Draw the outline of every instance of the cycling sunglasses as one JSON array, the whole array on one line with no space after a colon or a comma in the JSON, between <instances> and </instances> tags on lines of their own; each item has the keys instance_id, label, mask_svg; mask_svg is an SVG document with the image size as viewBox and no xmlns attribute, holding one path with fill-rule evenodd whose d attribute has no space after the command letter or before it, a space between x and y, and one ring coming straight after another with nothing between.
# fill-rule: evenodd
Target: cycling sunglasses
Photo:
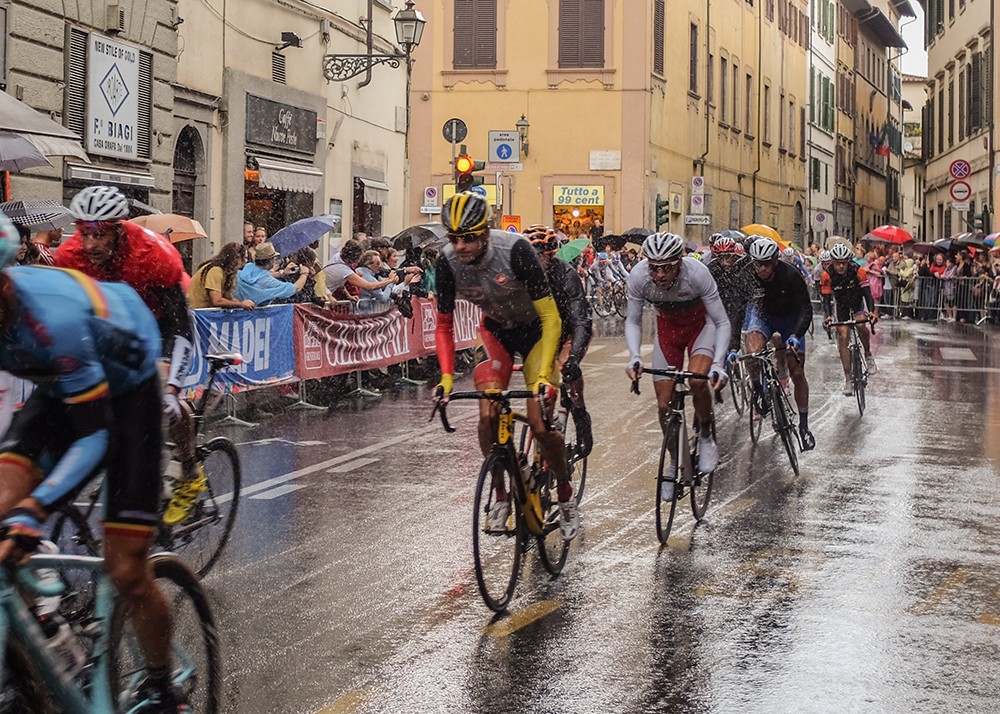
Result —
<instances>
[{"instance_id":1,"label":"cycling sunglasses","mask_svg":"<svg viewBox=\"0 0 1000 714\"><path fill-rule=\"evenodd\" d=\"M486 235L486 231L480 231L482 232L455 234L449 234L448 239L452 245L456 245L460 242L468 244L475 242L481 239Z\"/></svg>"},{"instance_id":2,"label":"cycling sunglasses","mask_svg":"<svg viewBox=\"0 0 1000 714\"><path fill-rule=\"evenodd\" d=\"M112 226L117 225L118 221L94 221L76 220L75 224L78 230L82 233L99 233Z\"/></svg>"},{"instance_id":3,"label":"cycling sunglasses","mask_svg":"<svg viewBox=\"0 0 1000 714\"><path fill-rule=\"evenodd\" d=\"M674 258L676 259L667 260L657 264L649 263L649 267L650 273L667 272L673 269L679 265L682 259L683 258Z\"/></svg>"}]
</instances>

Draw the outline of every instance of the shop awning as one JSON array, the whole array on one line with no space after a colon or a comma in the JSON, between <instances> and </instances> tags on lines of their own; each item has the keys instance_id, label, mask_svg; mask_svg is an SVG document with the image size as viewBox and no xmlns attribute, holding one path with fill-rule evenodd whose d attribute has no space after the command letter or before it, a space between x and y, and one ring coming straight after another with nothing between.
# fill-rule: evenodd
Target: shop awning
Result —
<instances>
[{"instance_id":1,"label":"shop awning","mask_svg":"<svg viewBox=\"0 0 1000 714\"><path fill-rule=\"evenodd\" d=\"M359 178L364 188L364 203L383 206L388 204L389 196L389 187L386 183L366 178Z\"/></svg>"},{"instance_id":2,"label":"shop awning","mask_svg":"<svg viewBox=\"0 0 1000 714\"><path fill-rule=\"evenodd\" d=\"M259 185L270 189L306 193L315 193L320 190L323 182L324 175L322 171L312 166L304 164L295 164L257 157L256 159L259 170Z\"/></svg>"},{"instance_id":3,"label":"shop awning","mask_svg":"<svg viewBox=\"0 0 1000 714\"><path fill-rule=\"evenodd\" d=\"M151 173L145 172L136 172L66 163L66 178L106 183L112 183L149 188L155 188L155 181Z\"/></svg>"},{"instance_id":4,"label":"shop awning","mask_svg":"<svg viewBox=\"0 0 1000 714\"><path fill-rule=\"evenodd\" d=\"M32 143L45 156L72 156L89 163L89 159L80 142L80 138L76 133L56 122L44 114L32 108L5 92L0 92L0 130L19 134Z\"/></svg>"}]
</instances>

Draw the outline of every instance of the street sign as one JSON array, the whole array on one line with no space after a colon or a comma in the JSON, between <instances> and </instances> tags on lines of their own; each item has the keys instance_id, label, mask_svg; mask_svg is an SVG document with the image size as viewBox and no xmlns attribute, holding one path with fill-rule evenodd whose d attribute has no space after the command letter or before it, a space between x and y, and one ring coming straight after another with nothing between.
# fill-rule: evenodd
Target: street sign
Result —
<instances>
[{"instance_id":1,"label":"street sign","mask_svg":"<svg viewBox=\"0 0 1000 714\"><path fill-rule=\"evenodd\" d=\"M689 215L691 214L685 216L685 224L690 225L710 225L710 216L706 215Z\"/></svg>"},{"instance_id":2,"label":"street sign","mask_svg":"<svg viewBox=\"0 0 1000 714\"><path fill-rule=\"evenodd\" d=\"M487 162L484 169L488 171L509 172L518 172L523 171L523 163L519 163Z\"/></svg>"},{"instance_id":3,"label":"street sign","mask_svg":"<svg viewBox=\"0 0 1000 714\"><path fill-rule=\"evenodd\" d=\"M502 230L518 233L520 232L520 215L503 215L501 220Z\"/></svg>"},{"instance_id":4,"label":"street sign","mask_svg":"<svg viewBox=\"0 0 1000 714\"><path fill-rule=\"evenodd\" d=\"M488 161L492 163L515 163L520 162L520 134L516 131L500 131L494 130L488 132L488 142L489 148Z\"/></svg>"},{"instance_id":5,"label":"street sign","mask_svg":"<svg viewBox=\"0 0 1000 714\"><path fill-rule=\"evenodd\" d=\"M692 178L692 196L700 195L703 196L704 194L705 184L704 177L696 176Z\"/></svg>"},{"instance_id":6,"label":"street sign","mask_svg":"<svg viewBox=\"0 0 1000 714\"><path fill-rule=\"evenodd\" d=\"M424 206L438 206L438 189L434 186L426 186L424 193Z\"/></svg>"},{"instance_id":7,"label":"street sign","mask_svg":"<svg viewBox=\"0 0 1000 714\"><path fill-rule=\"evenodd\" d=\"M970 208L970 203L967 201L961 202L953 202L953 209L960 212L968 212Z\"/></svg>"},{"instance_id":8,"label":"street sign","mask_svg":"<svg viewBox=\"0 0 1000 714\"><path fill-rule=\"evenodd\" d=\"M818 213L816 217L816 221L820 223L823 223L826 219L826 215L823 213Z\"/></svg>"},{"instance_id":9,"label":"street sign","mask_svg":"<svg viewBox=\"0 0 1000 714\"><path fill-rule=\"evenodd\" d=\"M468 133L467 125L461 119L453 118L445 122L442 130L445 140L451 143L456 143L464 141Z\"/></svg>"},{"instance_id":10,"label":"street sign","mask_svg":"<svg viewBox=\"0 0 1000 714\"><path fill-rule=\"evenodd\" d=\"M971 195L971 187L966 181L955 181L950 188L950 193L953 200L957 202L964 202L968 200Z\"/></svg>"},{"instance_id":11,"label":"street sign","mask_svg":"<svg viewBox=\"0 0 1000 714\"><path fill-rule=\"evenodd\" d=\"M968 161L959 159L952 162L950 166L950 174L953 179L963 179L968 177L971 173L971 167Z\"/></svg>"},{"instance_id":12,"label":"street sign","mask_svg":"<svg viewBox=\"0 0 1000 714\"><path fill-rule=\"evenodd\" d=\"M689 213L696 214L702 214L704 211L704 195L692 195L690 202L690 208Z\"/></svg>"},{"instance_id":13,"label":"street sign","mask_svg":"<svg viewBox=\"0 0 1000 714\"><path fill-rule=\"evenodd\" d=\"M439 214L442 212L442 208L439 206L424 206L420 207L420 214Z\"/></svg>"}]
</instances>

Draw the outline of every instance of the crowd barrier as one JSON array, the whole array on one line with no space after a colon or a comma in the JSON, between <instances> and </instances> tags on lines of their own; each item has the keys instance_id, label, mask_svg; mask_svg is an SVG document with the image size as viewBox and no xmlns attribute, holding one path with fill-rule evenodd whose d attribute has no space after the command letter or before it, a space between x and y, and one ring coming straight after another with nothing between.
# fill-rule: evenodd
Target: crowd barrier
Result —
<instances>
[{"instance_id":1,"label":"crowd barrier","mask_svg":"<svg viewBox=\"0 0 1000 714\"><path fill-rule=\"evenodd\" d=\"M882 315L928 320L944 319L953 313L954 318L970 323L981 324L988 321L992 324L1000 324L1000 280L985 276L942 279L937 277L917 276L909 283L904 283L898 279L894 281L896 288L885 292L877 302Z\"/></svg>"}]
</instances>

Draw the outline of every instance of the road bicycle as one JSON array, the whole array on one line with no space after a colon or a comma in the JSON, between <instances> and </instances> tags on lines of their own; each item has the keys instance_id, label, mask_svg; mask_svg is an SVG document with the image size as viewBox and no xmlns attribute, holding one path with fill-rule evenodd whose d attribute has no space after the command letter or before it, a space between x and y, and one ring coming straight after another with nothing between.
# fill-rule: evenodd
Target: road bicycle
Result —
<instances>
[{"instance_id":1,"label":"road bicycle","mask_svg":"<svg viewBox=\"0 0 1000 714\"><path fill-rule=\"evenodd\" d=\"M23 567L15 569L0 567L0 671L4 680L0 692L0 713L12 714L60 711L66 714L140 714L152 705L142 687L145 665L123 605L104 571L102 559L88 556L36 555ZM173 619L171 681L198 714L216 714L220 706L222 672L217 631L213 611L196 575L180 558L171 554L151 555L150 566L171 607ZM79 571L94 581L96 595L90 617L85 621L68 623L79 659L72 669L59 653L54 652L30 605L39 597L59 597L63 590L61 582L41 583L33 574L40 568Z\"/></svg>"},{"instance_id":2,"label":"road bicycle","mask_svg":"<svg viewBox=\"0 0 1000 714\"><path fill-rule=\"evenodd\" d=\"M217 561L230 536L238 509L241 486L241 464L236 448L228 438L220 435L202 443L200 434L208 401L216 376L221 370L240 364L243 358L237 352L206 355L209 366L207 383L193 410L197 460L202 463L207 481L207 489L201 492L186 519L175 526L159 521L154 543L156 548L179 554L187 560L200 577L205 577ZM86 496L63 508L55 518L50 537L63 553L97 556L101 551L101 540L95 536L91 524L103 499L101 485L96 483ZM162 513L173 494L174 479L164 476ZM165 447L176 456L177 446L168 442ZM179 466L179 456L172 463Z\"/></svg>"},{"instance_id":3,"label":"road bicycle","mask_svg":"<svg viewBox=\"0 0 1000 714\"><path fill-rule=\"evenodd\" d=\"M478 587L486 605L495 612L505 612L515 590L525 552L531 542L536 544L544 568L554 577L560 573L567 558L569 543L562 538L556 476L544 462L526 417L512 410L511 401L515 399L537 399L532 391L486 390L451 393L449 400L488 400L498 408L497 428L492 447L481 467L475 491L472 529L474 562ZM500 488L513 505L503 530L490 529L487 516ZM585 473L586 459L573 457L568 463L569 474L577 499L582 495L582 477ZM448 423L445 402L436 401L431 417L439 415L444 428L449 434L457 431ZM519 437L515 433L515 424L524 426Z\"/></svg>"},{"instance_id":4,"label":"road bicycle","mask_svg":"<svg viewBox=\"0 0 1000 714\"><path fill-rule=\"evenodd\" d=\"M797 425L798 412L778 375L774 357L775 353L788 349L787 346L775 347L769 343L764 349L756 353L739 357L739 361L757 363L759 371L760 391L755 394L753 386L749 388L750 403L748 411L751 438L753 443L757 443L763 427L763 418L769 411L774 432L779 435L794 473L799 475L798 451L801 447Z\"/></svg>"},{"instance_id":5,"label":"road bicycle","mask_svg":"<svg viewBox=\"0 0 1000 714\"><path fill-rule=\"evenodd\" d=\"M703 473L697 468L700 428L696 417L689 434L684 400L694 395L685 381L693 379L710 379L707 374L678 370L644 368L641 373L666 377L674 381L674 390L667 424L662 443L656 483L656 532L661 544L666 545L674 519L678 502L689 494L692 513L696 521L701 521L705 514L711 496L714 472ZM672 498L668 501L660 497L664 482L672 483ZM631 391L639 395L639 380L633 380ZM676 459L677 471L672 474L671 459ZM721 392L715 392L716 402L722 402Z\"/></svg>"},{"instance_id":6,"label":"road bicycle","mask_svg":"<svg viewBox=\"0 0 1000 714\"><path fill-rule=\"evenodd\" d=\"M749 388L750 390L749 378L744 364L738 360L727 361L726 366L727 377L734 406L739 416L742 416L749 401Z\"/></svg>"},{"instance_id":7,"label":"road bicycle","mask_svg":"<svg viewBox=\"0 0 1000 714\"><path fill-rule=\"evenodd\" d=\"M866 399L865 392L867 385L869 374L868 364L857 328L858 324L871 322L867 317L861 320L855 320L827 323L832 327L846 326L848 330L848 340L849 358L851 369L853 392L856 399L859 411L859 416L863 416L866 406ZM874 334L874 325L870 325L870 329Z\"/></svg>"}]
</instances>

